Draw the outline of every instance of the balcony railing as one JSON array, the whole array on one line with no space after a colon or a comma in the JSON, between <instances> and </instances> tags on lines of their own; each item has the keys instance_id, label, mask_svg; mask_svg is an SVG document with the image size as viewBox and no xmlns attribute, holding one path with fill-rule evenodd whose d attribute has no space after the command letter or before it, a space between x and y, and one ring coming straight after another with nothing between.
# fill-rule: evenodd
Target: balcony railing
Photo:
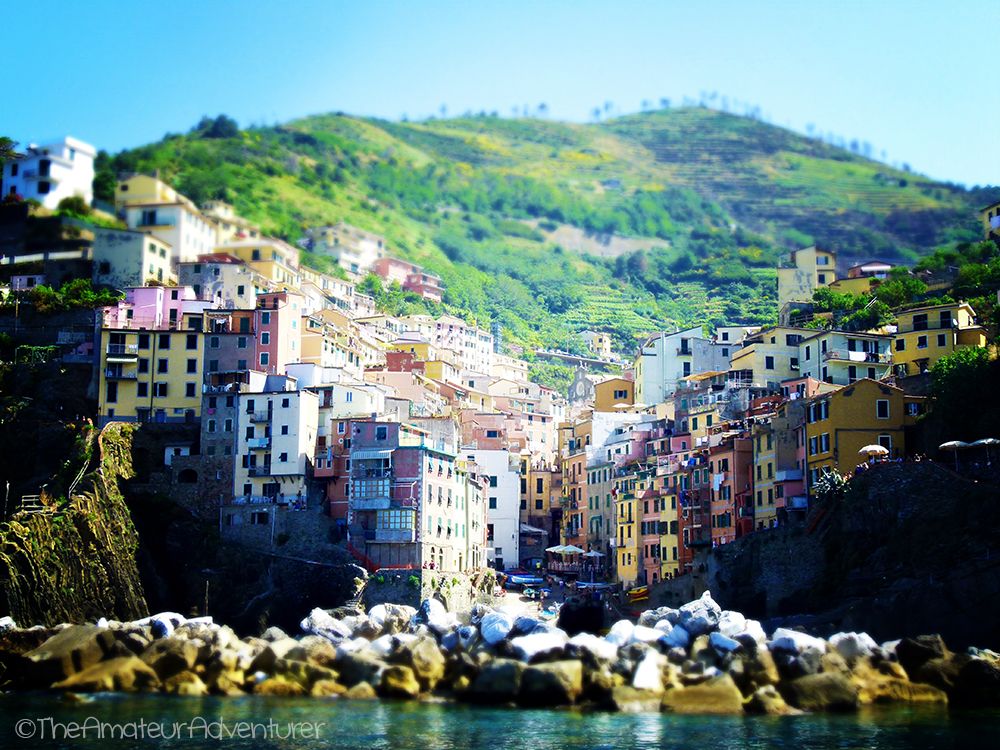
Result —
<instances>
[{"instance_id":1,"label":"balcony railing","mask_svg":"<svg viewBox=\"0 0 1000 750\"><path fill-rule=\"evenodd\" d=\"M137 356L138 350L137 345L115 344L107 344L107 354L112 355L118 355Z\"/></svg>"},{"instance_id":2,"label":"balcony railing","mask_svg":"<svg viewBox=\"0 0 1000 750\"><path fill-rule=\"evenodd\" d=\"M261 466L251 466L247 469L250 477L267 477L272 476L271 471L271 466L268 464Z\"/></svg>"},{"instance_id":3,"label":"balcony railing","mask_svg":"<svg viewBox=\"0 0 1000 750\"><path fill-rule=\"evenodd\" d=\"M249 504L253 505L260 504L273 504L277 502L276 497L255 495L235 496L232 500L232 505L245 505Z\"/></svg>"},{"instance_id":4,"label":"balcony railing","mask_svg":"<svg viewBox=\"0 0 1000 750\"><path fill-rule=\"evenodd\" d=\"M374 538L369 541L381 542L402 543L415 542L415 529L389 529L379 528L374 531ZM366 540L368 540L367 534L366 530Z\"/></svg>"},{"instance_id":5,"label":"balcony railing","mask_svg":"<svg viewBox=\"0 0 1000 750\"><path fill-rule=\"evenodd\" d=\"M269 448L271 441L271 437L257 437L248 439L248 447L253 450L264 449Z\"/></svg>"},{"instance_id":6,"label":"balcony railing","mask_svg":"<svg viewBox=\"0 0 1000 750\"><path fill-rule=\"evenodd\" d=\"M845 361L855 363L877 363L887 364L892 362L892 355L887 352L883 353L843 350L829 350L823 354L823 360L828 361L832 360Z\"/></svg>"},{"instance_id":7,"label":"balcony railing","mask_svg":"<svg viewBox=\"0 0 1000 750\"><path fill-rule=\"evenodd\" d=\"M116 369L109 368L105 370L105 378L109 380L133 380L137 379L137 373L133 372L128 372Z\"/></svg>"},{"instance_id":8,"label":"balcony railing","mask_svg":"<svg viewBox=\"0 0 1000 750\"><path fill-rule=\"evenodd\" d=\"M266 422L270 421L272 412L266 410L261 411L248 412L250 421L253 422Z\"/></svg>"}]
</instances>

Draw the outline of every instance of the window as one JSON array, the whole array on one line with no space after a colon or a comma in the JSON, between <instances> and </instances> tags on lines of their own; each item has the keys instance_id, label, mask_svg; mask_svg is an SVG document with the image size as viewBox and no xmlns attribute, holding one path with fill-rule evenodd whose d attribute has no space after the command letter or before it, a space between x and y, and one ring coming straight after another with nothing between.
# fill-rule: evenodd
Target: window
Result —
<instances>
[{"instance_id":1,"label":"window","mask_svg":"<svg viewBox=\"0 0 1000 750\"><path fill-rule=\"evenodd\" d=\"M951 311L942 311L939 316L940 324L940 328L951 328L952 322Z\"/></svg>"},{"instance_id":2,"label":"window","mask_svg":"<svg viewBox=\"0 0 1000 750\"><path fill-rule=\"evenodd\" d=\"M905 340L901 338L895 340L895 351L905 351Z\"/></svg>"},{"instance_id":3,"label":"window","mask_svg":"<svg viewBox=\"0 0 1000 750\"><path fill-rule=\"evenodd\" d=\"M498 485L498 479L496 475L490 475L489 478L489 486L495 489Z\"/></svg>"},{"instance_id":4,"label":"window","mask_svg":"<svg viewBox=\"0 0 1000 750\"><path fill-rule=\"evenodd\" d=\"M928 338L926 335L918 336L917 349L924 349L928 347Z\"/></svg>"},{"instance_id":5,"label":"window","mask_svg":"<svg viewBox=\"0 0 1000 750\"><path fill-rule=\"evenodd\" d=\"M921 405L916 402L909 402L905 404L906 416L917 416L921 414Z\"/></svg>"},{"instance_id":6,"label":"window","mask_svg":"<svg viewBox=\"0 0 1000 750\"><path fill-rule=\"evenodd\" d=\"M804 355L804 359L808 362L811 358L811 346L806 346L805 348Z\"/></svg>"},{"instance_id":7,"label":"window","mask_svg":"<svg viewBox=\"0 0 1000 750\"><path fill-rule=\"evenodd\" d=\"M216 349L220 347L220 338L217 336L212 336L209 341L210 341L209 345L211 349Z\"/></svg>"},{"instance_id":8,"label":"window","mask_svg":"<svg viewBox=\"0 0 1000 750\"><path fill-rule=\"evenodd\" d=\"M820 452L824 453L829 452L830 448L830 438L829 433L823 433L820 437Z\"/></svg>"},{"instance_id":9,"label":"window","mask_svg":"<svg viewBox=\"0 0 1000 750\"><path fill-rule=\"evenodd\" d=\"M38 194L42 195L50 193L50 183L47 181L40 181L38 184Z\"/></svg>"},{"instance_id":10,"label":"window","mask_svg":"<svg viewBox=\"0 0 1000 750\"><path fill-rule=\"evenodd\" d=\"M217 372L219 369L219 359L211 359L208 363L208 368L209 372Z\"/></svg>"},{"instance_id":11,"label":"window","mask_svg":"<svg viewBox=\"0 0 1000 750\"><path fill-rule=\"evenodd\" d=\"M848 368L848 380L850 384L857 380L857 367L854 365L850 365Z\"/></svg>"},{"instance_id":12,"label":"window","mask_svg":"<svg viewBox=\"0 0 1000 750\"><path fill-rule=\"evenodd\" d=\"M265 346L269 345L270 341L270 336L269 332L261 332L261 345Z\"/></svg>"},{"instance_id":13,"label":"window","mask_svg":"<svg viewBox=\"0 0 1000 750\"><path fill-rule=\"evenodd\" d=\"M262 312L261 317L261 321L262 325L270 325L270 312Z\"/></svg>"},{"instance_id":14,"label":"window","mask_svg":"<svg viewBox=\"0 0 1000 750\"><path fill-rule=\"evenodd\" d=\"M499 430L491 429L486 430L486 438L499 438Z\"/></svg>"},{"instance_id":15,"label":"window","mask_svg":"<svg viewBox=\"0 0 1000 750\"><path fill-rule=\"evenodd\" d=\"M387 439L387 426L383 425L378 425L380 426L376 426L375 435L375 439L381 441Z\"/></svg>"},{"instance_id":16,"label":"window","mask_svg":"<svg viewBox=\"0 0 1000 750\"><path fill-rule=\"evenodd\" d=\"M260 355L260 362L261 366L267 366L269 363L269 354L266 352L262 352Z\"/></svg>"},{"instance_id":17,"label":"window","mask_svg":"<svg viewBox=\"0 0 1000 750\"><path fill-rule=\"evenodd\" d=\"M892 439L891 435L887 434L880 434L878 437L878 444L883 447L887 449L891 455L892 449Z\"/></svg>"},{"instance_id":18,"label":"window","mask_svg":"<svg viewBox=\"0 0 1000 750\"><path fill-rule=\"evenodd\" d=\"M287 425L282 425L281 428L280 434L283 435L288 435L289 433L289 426Z\"/></svg>"},{"instance_id":19,"label":"window","mask_svg":"<svg viewBox=\"0 0 1000 750\"><path fill-rule=\"evenodd\" d=\"M167 396L168 390L168 384L160 382L154 384L154 396L159 398L163 398Z\"/></svg>"},{"instance_id":20,"label":"window","mask_svg":"<svg viewBox=\"0 0 1000 750\"><path fill-rule=\"evenodd\" d=\"M913 331L920 331L927 330L928 326L928 314L916 314L913 319Z\"/></svg>"},{"instance_id":21,"label":"window","mask_svg":"<svg viewBox=\"0 0 1000 750\"><path fill-rule=\"evenodd\" d=\"M170 334L160 334L158 338L158 348L163 349L170 349Z\"/></svg>"},{"instance_id":22,"label":"window","mask_svg":"<svg viewBox=\"0 0 1000 750\"><path fill-rule=\"evenodd\" d=\"M543 479L539 477L540 478L536 478L536 493L541 494L543 491Z\"/></svg>"},{"instance_id":23,"label":"window","mask_svg":"<svg viewBox=\"0 0 1000 750\"><path fill-rule=\"evenodd\" d=\"M774 369L774 356L765 356L765 369L772 370Z\"/></svg>"},{"instance_id":24,"label":"window","mask_svg":"<svg viewBox=\"0 0 1000 750\"><path fill-rule=\"evenodd\" d=\"M154 209L144 209L141 213L140 226L155 226L157 223L157 211Z\"/></svg>"},{"instance_id":25,"label":"window","mask_svg":"<svg viewBox=\"0 0 1000 750\"><path fill-rule=\"evenodd\" d=\"M187 367L186 372L189 374L193 374L197 372L197 359L187 359Z\"/></svg>"},{"instance_id":26,"label":"window","mask_svg":"<svg viewBox=\"0 0 1000 750\"><path fill-rule=\"evenodd\" d=\"M157 373L164 374L168 372L168 359L164 358L159 358L157 361Z\"/></svg>"},{"instance_id":27,"label":"window","mask_svg":"<svg viewBox=\"0 0 1000 750\"><path fill-rule=\"evenodd\" d=\"M138 337L138 349L149 349L150 343L150 337L148 333L140 333Z\"/></svg>"},{"instance_id":28,"label":"window","mask_svg":"<svg viewBox=\"0 0 1000 750\"><path fill-rule=\"evenodd\" d=\"M878 419L889 419L890 415L889 401L885 399L878 399L876 402L876 415Z\"/></svg>"},{"instance_id":29,"label":"window","mask_svg":"<svg viewBox=\"0 0 1000 750\"><path fill-rule=\"evenodd\" d=\"M143 398L148 396L148 383L144 382L137 382L137 397Z\"/></svg>"},{"instance_id":30,"label":"window","mask_svg":"<svg viewBox=\"0 0 1000 750\"><path fill-rule=\"evenodd\" d=\"M196 395L196 383L186 382L185 396L188 398L194 398Z\"/></svg>"},{"instance_id":31,"label":"window","mask_svg":"<svg viewBox=\"0 0 1000 750\"><path fill-rule=\"evenodd\" d=\"M118 388L118 383L114 381L110 381L106 383L106 402L111 403L117 402Z\"/></svg>"},{"instance_id":32,"label":"window","mask_svg":"<svg viewBox=\"0 0 1000 750\"><path fill-rule=\"evenodd\" d=\"M947 342L947 338L946 334L937 334L937 347L941 348L945 347Z\"/></svg>"},{"instance_id":33,"label":"window","mask_svg":"<svg viewBox=\"0 0 1000 750\"><path fill-rule=\"evenodd\" d=\"M139 374L144 374L149 372L149 360L146 358L139 358L137 361L137 369Z\"/></svg>"},{"instance_id":34,"label":"window","mask_svg":"<svg viewBox=\"0 0 1000 750\"><path fill-rule=\"evenodd\" d=\"M495 497L489 497L488 504L489 509L496 509L497 507L497 498Z\"/></svg>"},{"instance_id":35,"label":"window","mask_svg":"<svg viewBox=\"0 0 1000 750\"><path fill-rule=\"evenodd\" d=\"M245 359L239 359L237 363L237 369L240 370L246 370L247 368L247 360Z\"/></svg>"},{"instance_id":36,"label":"window","mask_svg":"<svg viewBox=\"0 0 1000 750\"><path fill-rule=\"evenodd\" d=\"M286 397L282 398L281 405L282 408L288 408L290 404L290 399Z\"/></svg>"},{"instance_id":37,"label":"window","mask_svg":"<svg viewBox=\"0 0 1000 750\"><path fill-rule=\"evenodd\" d=\"M246 336L239 336L237 339L237 347L241 349L247 348L248 341Z\"/></svg>"},{"instance_id":38,"label":"window","mask_svg":"<svg viewBox=\"0 0 1000 750\"><path fill-rule=\"evenodd\" d=\"M288 456L287 452L283 452L279 454L279 458L278 461L281 462L287 462L288 460Z\"/></svg>"}]
</instances>

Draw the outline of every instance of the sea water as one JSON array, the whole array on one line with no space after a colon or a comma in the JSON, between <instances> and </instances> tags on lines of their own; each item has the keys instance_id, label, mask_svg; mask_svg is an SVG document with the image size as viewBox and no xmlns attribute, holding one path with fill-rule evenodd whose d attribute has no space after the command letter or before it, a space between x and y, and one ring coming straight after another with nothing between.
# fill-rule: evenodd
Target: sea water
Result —
<instances>
[{"instance_id":1,"label":"sea water","mask_svg":"<svg viewBox=\"0 0 1000 750\"><path fill-rule=\"evenodd\" d=\"M699 750L750 748L855 748L888 749L919 748L1000 748L1000 712L950 712L942 708L914 707L869 708L854 714L818 714L789 717L725 717L677 716L652 713L633 715L573 711L475 707L460 704L255 697L193 699L158 695L99 695L78 703L49 693L0 695L0 748L68 748L149 747L186 748L370 748L374 750L495 748L499 750L544 750L646 748L689 748Z\"/></svg>"}]
</instances>

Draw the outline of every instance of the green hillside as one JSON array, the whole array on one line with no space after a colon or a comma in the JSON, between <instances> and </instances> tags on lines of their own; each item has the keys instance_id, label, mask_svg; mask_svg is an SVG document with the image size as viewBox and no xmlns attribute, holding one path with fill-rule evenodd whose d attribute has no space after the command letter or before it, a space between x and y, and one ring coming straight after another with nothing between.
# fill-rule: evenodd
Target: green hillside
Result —
<instances>
[{"instance_id":1,"label":"green hillside","mask_svg":"<svg viewBox=\"0 0 1000 750\"><path fill-rule=\"evenodd\" d=\"M996 192L974 192L902 171L758 121L695 107L634 115L594 125L486 116L416 122L393 122L336 115L313 116L283 125L239 131L227 119L205 120L186 135L168 135L159 143L99 159L98 195L108 199L117 171L155 171L195 201L223 198L267 231L295 242L306 226L344 221L386 235L392 252L441 274L446 284L445 308L503 325L507 343L581 350L577 332L589 326L613 331L620 349L631 353L638 335L679 324L766 323L776 318L774 265L782 251L815 242L848 256L912 260L941 245L976 239L980 228L974 211ZM426 304L396 291L373 288L384 305L396 311L422 309Z\"/></svg>"}]
</instances>

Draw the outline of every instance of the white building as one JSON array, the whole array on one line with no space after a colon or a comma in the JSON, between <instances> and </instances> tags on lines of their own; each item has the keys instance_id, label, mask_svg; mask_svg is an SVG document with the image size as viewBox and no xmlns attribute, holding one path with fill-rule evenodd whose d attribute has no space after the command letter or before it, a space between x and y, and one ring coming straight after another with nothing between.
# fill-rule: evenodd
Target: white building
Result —
<instances>
[{"instance_id":1,"label":"white building","mask_svg":"<svg viewBox=\"0 0 1000 750\"><path fill-rule=\"evenodd\" d=\"M671 333L658 333L651 336L641 345L634 364L635 380L635 402L651 405L660 404L675 392L681 379L693 374L714 371L723 371L729 369L729 358L738 347L724 342L715 342L704 337L701 326Z\"/></svg>"},{"instance_id":2,"label":"white building","mask_svg":"<svg viewBox=\"0 0 1000 750\"><path fill-rule=\"evenodd\" d=\"M17 194L26 199L37 199L46 209L55 210L62 199L78 195L89 205L93 200L94 160L96 152L93 146L77 139L68 137L44 145L30 144L21 157L5 165L2 172L3 195Z\"/></svg>"},{"instance_id":3,"label":"white building","mask_svg":"<svg viewBox=\"0 0 1000 750\"><path fill-rule=\"evenodd\" d=\"M332 226L318 227L308 230L302 244L312 251L335 259L344 270L356 276L362 276L371 269L376 260L385 256L385 241L383 237L342 222Z\"/></svg>"},{"instance_id":4,"label":"white building","mask_svg":"<svg viewBox=\"0 0 1000 750\"><path fill-rule=\"evenodd\" d=\"M799 341L799 373L801 377L808 377L828 383L839 385L848 385L862 378L878 380L888 376L892 368L891 336L857 332L823 331Z\"/></svg>"},{"instance_id":5,"label":"white building","mask_svg":"<svg viewBox=\"0 0 1000 750\"><path fill-rule=\"evenodd\" d=\"M284 502L293 503L305 500L307 491L306 482L307 466L312 460L315 449L318 423L319 400L316 394L309 391L278 390L267 392L238 394L237 411L237 450L234 475L234 496L249 502Z\"/></svg>"},{"instance_id":6,"label":"white building","mask_svg":"<svg viewBox=\"0 0 1000 750\"><path fill-rule=\"evenodd\" d=\"M435 321L434 337L432 341L440 350L453 352L455 364L458 369L484 373L492 373L496 354L493 345L493 337L491 333L477 326L467 324L462 319L448 315L443 315Z\"/></svg>"},{"instance_id":7,"label":"white building","mask_svg":"<svg viewBox=\"0 0 1000 750\"><path fill-rule=\"evenodd\" d=\"M199 255L211 253L217 244L217 229L215 221L203 215L191 201L158 179L144 175L135 175L119 182L116 191L116 209L125 220L128 227L149 233L168 243L173 249L173 263L195 261Z\"/></svg>"},{"instance_id":8,"label":"white building","mask_svg":"<svg viewBox=\"0 0 1000 750\"><path fill-rule=\"evenodd\" d=\"M152 281L169 285L177 282L177 277L172 268L171 259L172 252L169 244L154 236L142 232L94 227L94 239L92 251L93 264L92 279L94 283L118 289L142 286Z\"/></svg>"},{"instance_id":9,"label":"white building","mask_svg":"<svg viewBox=\"0 0 1000 750\"><path fill-rule=\"evenodd\" d=\"M484 493L487 504L487 561L498 570L517 566L519 559L520 478L519 473L520 457L505 450L489 450L463 449L460 454L478 466L480 476L484 479Z\"/></svg>"},{"instance_id":10,"label":"white building","mask_svg":"<svg viewBox=\"0 0 1000 750\"><path fill-rule=\"evenodd\" d=\"M206 254L193 261L179 264L178 269L179 284L192 287L199 299L211 301L217 308L233 310L250 310L256 307L256 293L270 291L270 286L266 280L251 268L235 257L223 254Z\"/></svg>"}]
</instances>

